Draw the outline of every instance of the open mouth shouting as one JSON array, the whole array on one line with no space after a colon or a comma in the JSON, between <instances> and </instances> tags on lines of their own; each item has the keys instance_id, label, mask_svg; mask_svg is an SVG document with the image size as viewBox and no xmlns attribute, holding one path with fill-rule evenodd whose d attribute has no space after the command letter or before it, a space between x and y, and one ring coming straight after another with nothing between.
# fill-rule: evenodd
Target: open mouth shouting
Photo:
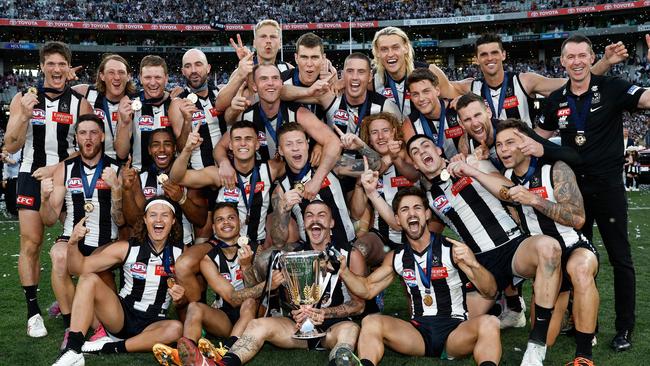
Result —
<instances>
[{"instance_id":1,"label":"open mouth shouting","mask_svg":"<svg viewBox=\"0 0 650 366\"><path fill-rule=\"evenodd\" d=\"M324 238L324 232L325 234L324 226L319 223L313 223L308 227L308 231L311 240L318 243L322 241Z\"/></svg>"}]
</instances>

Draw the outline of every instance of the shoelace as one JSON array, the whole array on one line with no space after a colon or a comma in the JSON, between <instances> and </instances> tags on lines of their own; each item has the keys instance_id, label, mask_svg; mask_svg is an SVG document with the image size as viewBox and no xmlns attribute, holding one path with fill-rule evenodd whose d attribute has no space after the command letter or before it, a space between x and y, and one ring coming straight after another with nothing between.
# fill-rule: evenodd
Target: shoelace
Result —
<instances>
[{"instance_id":1,"label":"shoelace","mask_svg":"<svg viewBox=\"0 0 650 366\"><path fill-rule=\"evenodd\" d=\"M592 360L582 357L578 357L574 359L574 361L568 366L594 366L594 364Z\"/></svg>"}]
</instances>

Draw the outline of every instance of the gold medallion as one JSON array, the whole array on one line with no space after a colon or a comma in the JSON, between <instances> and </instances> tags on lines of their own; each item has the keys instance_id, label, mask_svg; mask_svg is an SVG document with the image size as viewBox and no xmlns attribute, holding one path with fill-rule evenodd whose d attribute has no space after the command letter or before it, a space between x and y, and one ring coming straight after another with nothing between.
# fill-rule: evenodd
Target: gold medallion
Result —
<instances>
[{"instance_id":1,"label":"gold medallion","mask_svg":"<svg viewBox=\"0 0 650 366\"><path fill-rule=\"evenodd\" d=\"M424 296L423 301L426 306L431 306L433 304L433 300L431 296L428 294Z\"/></svg>"},{"instance_id":2,"label":"gold medallion","mask_svg":"<svg viewBox=\"0 0 650 366\"><path fill-rule=\"evenodd\" d=\"M502 186L499 191L499 198L504 201L509 201L511 198L509 192L509 187L505 186Z\"/></svg>"},{"instance_id":3,"label":"gold medallion","mask_svg":"<svg viewBox=\"0 0 650 366\"><path fill-rule=\"evenodd\" d=\"M164 184L169 178L167 174L163 173L157 176L157 180L160 184Z\"/></svg>"},{"instance_id":4,"label":"gold medallion","mask_svg":"<svg viewBox=\"0 0 650 366\"><path fill-rule=\"evenodd\" d=\"M142 107L142 102L138 99L136 99L132 101L131 107L133 111L140 111Z\"/></svg>"},{"instance_id":5,"label":"gold medallion","mask_svg":"<svg viewBox=\"0 0 650 366\"><path fill-rule=\"evenodd\" d=\"M446 181L449 180L450 176L450 174L447 169L443 169L440 174L440 176L439 176L442 181Z\"/></svg>"},{"instance_id":6,"label":"gold medallion","mask_svg":"<svg viewBox=\"0 0 650 366\"><path fill-rule=\"evenodd\" d=\"M241 246L248 245L249 241L249 238L245 236L240 236L237 240L237 245L241 247Z\"/></svg>"},{"instance_id":7,"label":"gold medallion","mask_svg":"<svg viewBox=\"0 0 650 366\"><path fill-rule=\"evenodd\" d=\"M583 146L586 142L587 141L586 136L582 133L578 133L575 137L575 142L577 146Z\"/></svg>"},{"instance_id":8,"label":"gold medallion","mask_svg":"<svg viewBox=\"0 0 650 366\"><path fill-rule=\"evenodd\" d=\"M83 206L86 213L91 213L94 209L94 204L92 202L88 201L86 202L85 202L84 206Z\"/></svg>"},{"instance_id":9,"label":"gold medallion","mask_svg":"<svg viewBox=\"0 0 650 366\"><path fill-rule=\"evenodd\" d=\"M305 190L305 187L303 183L295 183L293 189L295 190L302 194Z\"/></svg>"},{"instance_id":10,"label":"gold medallion","mask_svg":"<svg viewBox=\"0 0 650 366\"><path fill-rule=\"evenodd\" d=\"M27 91L30 94L36 95L38 94L38 90L37 88L32 86L33 87L29 87Z\"/></svg>"},{"instance_id":11,"label":"gold medallion","mask_svg":"<svg viewBox=\"0 0 650 366\"><path fill-rule=\"evenodd\" d=\"M172 288L176 283L175 279L173 278L175 277L169 276L167 279L167 284L168 288Z\"/></svg>"},{"instance_id":12,"label":"gold medallion","mask_svg":"<svg viewBox=\"0 0 650 366\"><path fill-rule=\"evenodd\" d=\"M198 96L196 94L192 93L185 98L189 101L194 104L198 101Z\"/></svg>"}]
</instances>

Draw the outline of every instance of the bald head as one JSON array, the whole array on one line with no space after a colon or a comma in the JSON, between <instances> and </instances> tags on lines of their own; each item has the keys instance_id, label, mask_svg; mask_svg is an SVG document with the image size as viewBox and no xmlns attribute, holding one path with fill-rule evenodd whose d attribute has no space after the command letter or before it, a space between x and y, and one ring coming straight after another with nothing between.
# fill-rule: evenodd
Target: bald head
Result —
<instances>
[{"instance_id":1,"label":"bald head","mask_svg":"<svg viewBox=\"0 0 650 366\"><path fill-rule=\"evenodd\" d=\"M208 63L207 58L204 52L195 48L187 51L182 58L182 72L189 86L195 89L199 89L207 86L206 82L211 69L211 67Z\"/></svg>"}]
</instances>

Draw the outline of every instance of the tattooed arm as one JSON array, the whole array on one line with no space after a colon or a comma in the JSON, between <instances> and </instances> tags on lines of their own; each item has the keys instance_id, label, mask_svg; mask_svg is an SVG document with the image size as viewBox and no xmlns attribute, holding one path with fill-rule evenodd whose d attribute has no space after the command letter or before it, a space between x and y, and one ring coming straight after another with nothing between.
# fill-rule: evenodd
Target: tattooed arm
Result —
<instances>
[{"instance_id":1,"label":"tattooed arm","mask_svg":"<svg viewBox=\"0 0 650 366\"><path fill-rule=\"evenodd\" d=\"M539 198L531 205L535 208L553 220L563 225L579 229L583 226L585 219L585 212L583 199L580 191L578 187L574 173L568 165L561 161L556 161L553 166L553 179L555 203L537 196Z\"/></svg>"},{"instance_id":2,"label":"tattooed arm","mask_svg":"<svg viewBox=\"0 0 650 366\"><path fill-rule=\"evenodd\" d=\"M275 190L272 196L272 206L275 212L270 217L270 226L269 230L273 242L273 246L277 248L281 248L288 242L289 236L289 230L288 230L291 219L291 210L294 205L299 203L303 199L298 192L293 189L283 193L282 189L279 185Z\"/></svg>"},{"instance_id":3,"label":"tattooed arm","mask_svg":"<svg viewBox=\"0 0 650 366\"><path fill-rule=\"evenodd\" d=\"M364 163L363 159L356 159L342 154L340 158L337 162L334 168L334 172L339 176L359 177L364 172ZM362 142L363 146L357 150L361 155L367 157L369 166L372 170L378 170L381 166L381 155L371 148L366 144Z\"/></svg>"},{"instance_id":4,"label":"tattooed arm","mask_svg":"<svg viewBox=\"0 0 650 366\"><path fill-rule=\"evenodd\" d=\"M324 313L324 319L335 318L343 318L360 314L362 313L365 307L365 301L353 294L350 294L350 299L341 305L330 307L323 309ZM356 275L363 276L366 272L366 267L364 259L360 252L354 248L350 254L350 271Z\"/></svg>"}]
</instances>

